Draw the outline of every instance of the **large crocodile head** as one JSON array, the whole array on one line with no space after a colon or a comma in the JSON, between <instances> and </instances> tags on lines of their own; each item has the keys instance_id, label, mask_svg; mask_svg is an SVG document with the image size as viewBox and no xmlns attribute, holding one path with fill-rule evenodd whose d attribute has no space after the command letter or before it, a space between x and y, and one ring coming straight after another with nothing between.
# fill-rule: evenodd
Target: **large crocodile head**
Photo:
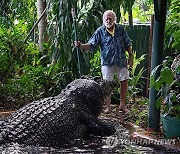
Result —
<instances>
[{"instance_id":1,"label":"large crocodile head","mask_svg":"<svg viewBox=\"0 0 180 154\"><path fill-rule=\"evenodd\" d=\"M113 90L115 86L115 81L112 81L104 80L100 82L100 87L101 85L103 95L103 99L105 100L109 97L110 97Z\"/></svg>"},{"instance_id":2,"label":"large crocodile head","mask_svg":"<svg viewBox=\"0 0 180 154\"><path fill-rule=\"evenodd\" d=\"M82 107L83 105L85 109L87 107L90 112L97 117L101 114L104 98L110 95L114 87L114 83L113 81L109 81L101 80L99 77L98 80L96 76L96 78L83 77L83 79L78 79L68 84L65 90L66 91L72 92L71 95L73 95L81 100L83 100L82 103L83 101Z\"/></svg>"}]
</instances>

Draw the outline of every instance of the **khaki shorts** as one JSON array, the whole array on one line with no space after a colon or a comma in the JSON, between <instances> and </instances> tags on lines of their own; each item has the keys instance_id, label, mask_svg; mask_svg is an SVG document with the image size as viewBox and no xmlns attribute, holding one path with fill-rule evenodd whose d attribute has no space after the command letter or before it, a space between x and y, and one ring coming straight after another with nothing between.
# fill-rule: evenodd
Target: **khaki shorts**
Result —
<instances>
[{"instance_id":1,"label":"khaki shorts","mask_svg":"<svg viewBox=\"0 0 180 154\"><path fill-rule=\"evenodd\" d=\"M102 75L104 80L112 81L114 77L115 73L116 74L118 79L121 81L123 81L129 79L129 72L127 67L125 67L121 68L116 66L117 65L113 65L111 66L103 66L101 67Z\"/></svg>"}]
</instances>

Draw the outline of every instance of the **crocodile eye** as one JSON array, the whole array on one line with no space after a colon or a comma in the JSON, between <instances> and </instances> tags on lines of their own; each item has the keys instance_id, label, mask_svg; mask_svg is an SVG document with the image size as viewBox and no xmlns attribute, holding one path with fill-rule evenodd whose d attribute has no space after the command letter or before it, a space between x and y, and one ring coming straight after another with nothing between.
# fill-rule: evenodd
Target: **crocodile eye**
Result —
<instances>
[{"instance_id":1,"label":"crocodile eye","mask_svg":"<svg viewBox=\"0 0 180 154\"><path fill-rule=\"evenodd\" d=\"M75 104L73 102L72 107L73 108L75 108Z\"/></svg>"}]
</instances>

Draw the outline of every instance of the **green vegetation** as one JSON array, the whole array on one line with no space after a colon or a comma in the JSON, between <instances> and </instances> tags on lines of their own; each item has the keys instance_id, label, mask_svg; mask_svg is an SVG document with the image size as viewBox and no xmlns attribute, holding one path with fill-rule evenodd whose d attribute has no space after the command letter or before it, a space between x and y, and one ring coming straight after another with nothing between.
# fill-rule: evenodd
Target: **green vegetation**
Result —
<instances>
[{"instance_id":1,"label":"green vegetation","mask_svg":"<svg viewBox=\"0 0 180 154\"><path fill-rule=\"evenodd\" d=\"M173 65L177 65L176 66L173 71L173 69L171 69L173 59L170 57L166 57L168 58L164 61L163 65L159 65L153 69L151 76L151 82L154 86L157 91L159 91L159 95L158 93L159 98L157 100L156 104L157 108L161 108L163 114L172 116L178 118L180 118L180 83L178 77L176 77L177 75L180 71L180 64L178 61L174 61L173 64ZM156 73L159 68L160 70L160 75L155 81L154 78ZM177 64L174 64L175 63Z\"/></svg>"},{"instance_id":2,"label":"green vegetation","mask_svg":"<svg viewBox=\"0 0 180 154\"><path fill-rule=\"evenodd\" d=\"M165 36L166 34L166 44L165 44L167 48L171 48L171 52L174 53L180 53L180 38L179 40L180 34L180 16L179 7L178 7L180 4L180 0L171 0L171 2L169 6L169 10L167 16L166 31Z\"/></svg>"},{"instance_id":3,"label":"green vegetation","mask_svg":"<svg viewBox=\"0 0 180 154\"><path fill-rule=\"evenodd\" d=\"M79 73L77 61L77 54L75 49L72 44L74 40L74 30L72 24L72 16L70 11L72 7L76 10L78 18L77 25L78 23L78 32L79 40L86 42L97 27L102 24L101 18L104 10L113 8L117 12L118 20L120 19L120 6L123 2L111 2L107 0L97 1L92 0L88 1L79 0L77 1L60 1L56 0L52 2L48 10L47 19L48 17L48 24L46 34L49 37L48 42L44 43L43 51L39 51L37 39L37 27L28 40L28 42L23 42L37 19L37 10L35 4L36 1L24 0L20 2L12 1L0 1L0 22L2 23L0 26L0 78L0 100L3 102L14 102L16 109L28 102L44 97L57 95L69 82L79 77ZM85 75L89 74L92 75L100 75L99 57L98 53L85 53L81 51L80 54L81 73ZM129 4L123 4L124 7Z\"/></svg>"},{"instance_id":4,"label":"green vegetation","mask_svg":"<svg viewBox=\"0 0 180 154\"><path fill-rule=\"evenodd\" d=\"M38 35L38 30L37 26L26 43L24 40L37 20L37 10L35 4L36 0L24 0L18 1L2 0L0 3L0 81L0 105L2 105L0 109L8 107L7 103L14 104L14 108L18 108L26 103L45 97L53 96L59 94L62 89L71 81L80 76L78 68L77 55L76 49L73 47L74 35L75 31L72 22L71 7L75 8L77 15L77 23L78 41L86 42L98 26L102 25L102 15L105 10L112 9L117 13L117 21L122 22L128 19L128 13L132 10L133 17L137 18L141 22L150 22L150 16L153 12L153 5L152 0L131 0L127 1L99 0L101 1L89 0L86 1L82 0L53 0L47 11L47 18L48 24L45 35L48 36L48 42L43 44L43 50L39 52L37 39ZM180 0L173 0L169 1L166 28L166 36L165 45L171 53L179 53L180 42L179 38L180 34L180 29L179 25L180 19L179 10ZM136 53L134 53L134 66L130 73L128 100L132 100L136 103L142 104L139 102L135 102L135 98L141 91L143 86L144 86L140 79L143 78L143 72L148 68L140 68L140 71L136 71L137 67L147 56L136 57ZM82 74L85 75L97 76L101 75L100 66L99 50L94 53L80 51L80 61ZM136 107L132 113L133 114L139 114L139 118L135 120L136 124L140 124L140 121L147 118L147 110L139 113ZM114 98L116 103L119 96L118 87L114 91ZM147 98L144 104L148 105ZM160 79L164 78L162 75Z\"/></svg>"}]
</instances>

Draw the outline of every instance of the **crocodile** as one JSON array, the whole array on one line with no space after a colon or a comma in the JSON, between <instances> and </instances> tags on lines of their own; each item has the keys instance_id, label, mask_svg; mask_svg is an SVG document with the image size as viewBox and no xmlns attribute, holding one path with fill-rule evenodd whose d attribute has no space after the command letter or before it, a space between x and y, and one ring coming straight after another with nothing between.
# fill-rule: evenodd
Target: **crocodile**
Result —
<instances>
[{"instance_id":1,"label":"crocodile","mask_svg":"<svg viewBox=\"0 0 180 154\"><path fill-rule=\"evenodd\" d=\"M76 79L70 83L63 89L59 95L52 97L44 98L40 100L31 102L18 110L4 120L0 122L0 145L11 143L15 143L27 145L47 146L52 147L59 147L63 144L72 142L70 141L77 138L82 138L87 135L107 136L111 135L116 131L114 127L105 122L98 118L102 111L103 101L104 96L110 94L113 88L114 83L108 81L98 82L91 79Z\"/></svg>"}]
</instances>

